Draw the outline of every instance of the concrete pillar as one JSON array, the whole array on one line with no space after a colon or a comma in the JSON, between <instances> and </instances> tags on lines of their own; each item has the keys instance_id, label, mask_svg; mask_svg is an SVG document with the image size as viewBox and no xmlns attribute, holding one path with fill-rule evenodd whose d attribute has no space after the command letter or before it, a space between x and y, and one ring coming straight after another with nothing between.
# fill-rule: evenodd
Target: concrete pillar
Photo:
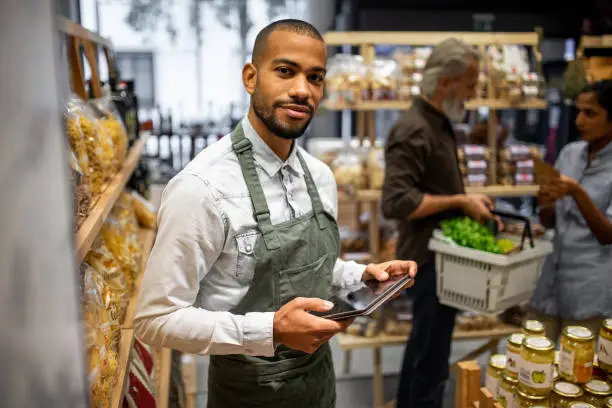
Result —
<instances>
[{"instance_id":1,"label":"concrete pillar","mask_svg":"<svg viewBox=\"0 0 612 408\"><path fill-rule=\"evenodd\" d=\"M65 153L65 139L61 129L62 108L59 102L58 69L59 37L56 25L56 0L2 0L3 10L0 16L0 175L0 405L8 407L85 407L87 385L79 310L78 272L75 267L70 211L71 199L68 183L68 169Z\"/></svg>"}]
</instances>

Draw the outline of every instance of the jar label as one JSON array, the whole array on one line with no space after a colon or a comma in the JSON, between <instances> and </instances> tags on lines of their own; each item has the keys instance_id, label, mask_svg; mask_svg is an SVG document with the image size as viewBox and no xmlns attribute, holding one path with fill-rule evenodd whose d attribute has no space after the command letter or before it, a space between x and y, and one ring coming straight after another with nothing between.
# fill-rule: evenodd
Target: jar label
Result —
<instances>
[{"instance_id":1,"label":"jar label","mask_svg":"<svg viewBox=\"0 0 612 408\"><path fill-rule=\"evenodd\" d=\"M485 380L485 388L490 392L493 397L493 398L497 398L498 393L498 389L499 383L498 379L490 375L486 375Z\"/></svg>"},{"instance_id":2,"label":"jar label","mask_svg":"<svg viewBox=\"0 0 612 408\"><path fill-rule=\"evenodd\" d=\"M519 381L527 387L538 389L549 389L552 387L553 373L553 363L542 364L534 363L523 359L519 372Z\"/></svg>"},{"instance_id":3,"label":"jar label","mask_svg":"<svg viewBox=\"0 0 612 408\"><path fill-rule=\"evenodd\" d=\"M601 336L599 338L599 343L597 356L599 361L603 362L605 364L612 365L612 341L611 341Z\"/></svg>"},{"instance_id":4,"label":"jar label","mask_svg":"<svg viewBox=\"0 0 612 408\"><path fill-rule=\"evenodd\" d=\"M559 367L559 371L562 375L574 377L575 352L570 350L566 348L561 348L560 353Z\"/></svg>"},{"instance_id":5,"label":"jar label","mask_svg":"<svg viewBox=\"0 0 612 408\"><path fill-rule=\"evenodd\" d=\"M507 351L507 358L506 365L505 369L510 372L518 375L518 372L520 364L521 358L520 354L509 351Z\"/></svg>"},{"instance_id":6,"label":"jar label","mask_svg":"<svg viewBox=\"0 0 612 408\"><path fill-rule=\"evenodd\" d=\"M509 392L502 387L500 385L498 392L498 400L499 402L503 407L510 408L515 406L514 399L514 393L510 392Z\"/></svg>"}]
</instances>

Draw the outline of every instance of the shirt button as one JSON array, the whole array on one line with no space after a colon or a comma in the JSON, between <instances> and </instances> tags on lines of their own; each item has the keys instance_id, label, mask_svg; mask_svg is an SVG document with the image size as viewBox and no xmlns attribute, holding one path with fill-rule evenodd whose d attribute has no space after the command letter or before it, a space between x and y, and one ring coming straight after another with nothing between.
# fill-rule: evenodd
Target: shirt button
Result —
<instances>
[{"instance_id":1,"label":"shirt button","mask_svg":"<svg viewBox=\"0 0 612 408\"><path fill-rule=\"evenodd\" d=\"M245 248L247 252L250 252L252 249L251 245L246 245L246 248Z\"/></svg>"}]
</instances>

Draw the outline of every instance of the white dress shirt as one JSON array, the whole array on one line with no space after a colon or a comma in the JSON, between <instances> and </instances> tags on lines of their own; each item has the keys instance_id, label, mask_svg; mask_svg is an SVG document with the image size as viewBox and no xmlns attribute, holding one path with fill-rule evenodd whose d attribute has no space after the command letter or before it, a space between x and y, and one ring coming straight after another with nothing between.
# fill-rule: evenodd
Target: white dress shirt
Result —
<instances>
[{"instance_id":1,"label":"white dress shirt","mask_svg":"<svg viewBox=\"0 0 612 408\"><path fill-rule=\"evenodd\" d=\"M230 134L226 136L203 151L168 183L163 193L158 216L158 232L143 279L134 325L135 333L148 344L176 349L187 353L205 355L241 354L263 356L274 356L273 333L273 312L253 312L242 315L229 313L246 295L254 274L255 260L253 252L255 242L260 235L253 213L253 208L238 160L232 149ZM304 215L312 209L303 173L295 148L284 163L258 135L246 116L242 121L245 137L252 142L255 165L270 210L272 223L276 224ZM337 187L330 168L300 148L326 210L337 219ZM338 260L333 271L333 284L337 289L360 285L365 265Z\"/></svg>"}]
</instances>

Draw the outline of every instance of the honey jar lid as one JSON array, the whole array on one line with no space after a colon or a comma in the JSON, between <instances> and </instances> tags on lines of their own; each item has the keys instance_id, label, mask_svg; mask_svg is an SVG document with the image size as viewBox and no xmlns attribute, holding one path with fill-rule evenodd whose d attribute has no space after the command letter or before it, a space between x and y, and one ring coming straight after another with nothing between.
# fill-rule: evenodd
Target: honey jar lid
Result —
<instances>
[{"instance_id":1,"label":"honey jar lid","mask_svg":"<svg viewBox=\"0 0 612 408\"><path fill-rule=\"evenodd\" d=\"M538 351L550 351L554 350L554 344L551 340L544 336L527 336L523 341L523 347L531 350Z\"/></svg>"},{"instance_id":2,"label":"honey jar lid","mask_svg":"<svg viewBox=\"0 0 612 408\"><path fill-rule=\"evenodd\" d=\"M571 339L581 341L589 341L594 339L594 334L588 328L581 326L568 326L564 328L563 333L566 336Z\"/></svg>"},{"instance_id":3,"label":"honey jar lid","mask_svg":"<svg viewBox=\"0 0 612 408\"><path fill-rule=\"evenodd\" d=\"M512 333L508 338L508 342L514 346L519 347L521 347L523 341L525 337L525 333Z\"/></svg>"},{"instance_id":4,"label":"honey jar lid","mask_svg":"<svg viewBox=\"0 0 612 408\"><path fill-rule=\"evenodd\" d=\"M610 397L605 400L605 408L612 408L612 397Z\"/></svg>"},{"instance_id":5,"label":"honey jar lid","mask_svg":"<svg viewBox=\"0 0 612 408\"><path fill-rule=\"evenodd\" d=\"M568 404L568 408L597 408L591 404L584 402L571 402Z\"/></svg>"},{"instance_id":6,"label":"honey jar lid","mask_svg":"<svg viewBox=\"0 0 612 408\"><path fill-rule=\"evenodd\" d=\"M603 327L608 330L611 331L612 331L612 318L608 318L603 321Z\"/></svg>"},{"instance_id":7,"label":"honey jar lid","mask_svg":"<svg viewBox=\"0 0 612 408\"><path fill-rule=\"evenodd\" d=\"M594 379L584 384L585 391L597 396L609 396L612 392L612 388L606 381L598 380Z\"/></svg>"},{"instance_id":8,"label":"honey jar lid","mask_svg":"<svg viewBox=\"0 0 612 408\"><path fill-rule=\"evenodd\" d=\"M553 390L554 393L563 397L567 397L574 398L581 397L584 393L582 389L578 386L574 384L568 382L562 381L554 383Z\"/></svg>"},{"instance_id":9,"label":"honey jar lid","mask_svg":"<svg viewBox=\"0 0 612 408\"><path fill-rule=\"evenodd\" d=\"M543 401L549 398L545 395L537 395L531 394L527 392L519 387L516 391L520 396L529 401Z\"/></svg>"},{"instance_id":10,"label":"honey jar lid","mask_svg":"<svg viewBox=\"0 0 612 408\"><path fill-rule=\"evenodd\" d=\"M502 372L502 380L511 384L514 385L518 384L518 378L515 378L510 375L506 372Z\"/></svg>"},{"instance_id":11,"label":"honey jar lid","mask_svg":"<svg viewBox=\"0 0 612 408\"><path fill-rule=\"evenodd\" d=\"M523 324L522 328L525 332L536 335L545 333L545 329L543 323L537 320L526 320Z\"/></svg>"},{"instance_id":12,"label":"honey jar lid","mask_svg":"<svg viewBox=\"0 0 612 408\"><path fill-rule=\"evenodd\" d=\"M507 356L502 354L494 354L490 357L489 361L489 365L494 368L497 369L501 370L505 368L507 360Z\"/></svg>"}]
</instances>

